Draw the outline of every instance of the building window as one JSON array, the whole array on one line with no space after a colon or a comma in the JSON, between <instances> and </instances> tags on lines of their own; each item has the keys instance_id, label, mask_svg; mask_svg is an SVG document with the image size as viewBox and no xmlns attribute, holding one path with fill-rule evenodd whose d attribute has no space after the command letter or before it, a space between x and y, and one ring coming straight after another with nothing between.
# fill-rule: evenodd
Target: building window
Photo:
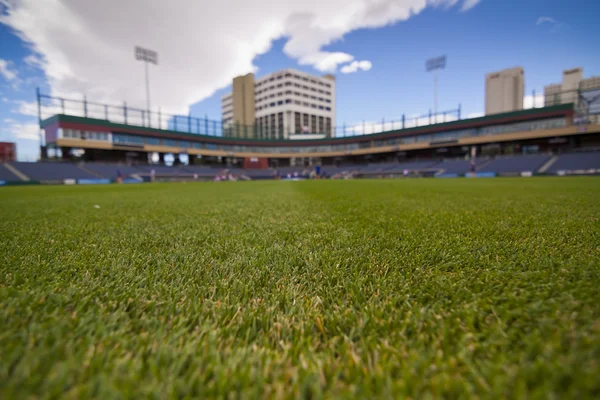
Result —
<instances>
[{"instance_id":1,"label":"building window","mask_svg":"<svg viewBox=\"0 0 600 400\"><path fill-rule=\"evenodd\" d=\"M296 112L294 114L294 131L295 133L299 133L302 132L301 115L300 113Z\"/></svg>"},{"instance_id":2,"label":"building window","mask_svg":"<svg viewBox=\"0 0 600 400\"><path fill-rule=\"evenodd\" d=\"M331 111L331 108L330 107L326 107L325 108L327 111Z\"/></svg>"}]
</instances>

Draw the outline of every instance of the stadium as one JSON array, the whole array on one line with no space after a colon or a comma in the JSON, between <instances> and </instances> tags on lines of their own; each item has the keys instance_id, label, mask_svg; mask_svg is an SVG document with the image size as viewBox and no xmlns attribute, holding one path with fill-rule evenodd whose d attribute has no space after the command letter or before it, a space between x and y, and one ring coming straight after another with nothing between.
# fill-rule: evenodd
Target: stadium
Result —
<instances>
[{"instance_id":1,"label":"stadium","mask_svg":"<svg viewBox=\"0 0 600 400\"><path fill-rule=\"evenodd\" d=\"M228 128L221 122L187 116L145 115L145 110L61 99L39 95L40 123L46 143L41 154L61 154L51 162L25 163L13 162L2 166L0 178L5 184L34 183L105 183L117 180L117 170L123 175L124 181L132 183L154 180L271 179L305 179L312 176L317 165L322 169L321 177L334 179L392 177L477 177L594 174L600 172L600 125L596 124L596 114L579 114L580 104L570 103L460 120L460 109L409 120L382 122L375 127L379 132L366 134L367 128L361 125L362 134L355 134L347 128L334 138L288 140L284 139L262 139L261 136L283 137L282 132L264 132L257 126L233 126ZM171 166L165 166L165 154L175 158ZM44 114L58 109L62 112L43 119ZM182 153L188 158L185 166L180 163ZM424 119L432 122L418 127L418 121Z\"/></svg>"},{"instance_id":2,"label":"stadium","mask_svg":"<svg viewBox=\"0 0 600 400\"><path fill-rule=\"evenodd\" d=\"M269 12L290 5L264 6L253 15L247 4L207 21L221 3L81 2L76 5L60 0L42 5L24 2L27 13L14 16L17 50L43 49L48 42L53 47L39 60L29 54L21 70L11 70L24 55L0 61L0 91L14 91L2 104L22 105L30 71L44 68L44 83L35 92L35 136L39 134L39 159L35 163L16 156L26 142L38 151L38 139L19 131L17 143L0 142L0 399L600 399L600 76L584 79L582 67L563 70L563 82L545 86L543 94L525 94L524 67L485 74L485 113L472 113L472 105L439 109L436 78L434 108L421 114L423 88L399 91L383 59L403 76L402 85L412 85L407 54L435 45L415 22L419 4L429 9L423 16L438 37L477 26L477 35L434 39L455 44L459 80L516 53L525 66L564 61L585 43L576 26L568 27L578 36L574 47L569 31L551 17L539 17L529 37L509 23L528 13L507 1L486 6L492 15L468 15L479 1L350 2L333 13L323 8L324 2L294 4L294 11L280 17L282 26L296 26L283 41L336 31L345 18L360 24L313 54L278 56L253 52L236 30L255 24L273 29ZM159 51L172 50L167 83L150 87L147 62L157 63L157 52L135 47L135 57L145 61L146 107L140 107L143 80L133 82L120 58L128 28L159 41L169 31L178 41L164 42ZM208 92L220 117L163 111ZM511 35L536 38L551 23L538 45L551 41L552 54L524 52ZM368 117L386 106L384 99L413 107L397 118ZM213 58L219 70L245 74L232 78L231 92L210 75ZM464 82L448 82L454 105L472 93ZM338 71L322 71L321 55L351 60L335 66ZM367 120L350 124L339 123L344 106ZM8 12L21 2L0 2L0 25L12 20ZM244 65L244 52L251 54L249 66L275 71L255 78ZM432 59L425 64L429 73L445 66L446 56ZM457 14L444 31L441 17L458 4ZM405 11L411 21L381 19ZM362 43L362 52L330 46ZM352 102L342 96L342 85L354 88ZM187 65L186 53L199 54L197 65ZM149 87L156 88L156 106L150 107ZM299 68L276 69L293 60ZM314 7L323 15L319 20L310 19ZM580 10L569 5L564 13L575 15ZM478 51L466 58L464 46ZM402 37L413 51L402 51Z\"/></svg>"}]
</instances>

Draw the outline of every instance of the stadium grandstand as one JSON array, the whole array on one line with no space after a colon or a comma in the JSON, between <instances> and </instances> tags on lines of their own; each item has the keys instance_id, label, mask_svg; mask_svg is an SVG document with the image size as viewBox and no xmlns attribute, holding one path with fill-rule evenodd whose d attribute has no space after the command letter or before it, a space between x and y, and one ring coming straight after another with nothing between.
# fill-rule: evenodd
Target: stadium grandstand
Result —
<instances>
[{"instance_id":1,"label":"stadium grandstand","mask_svg":"<svg viewBox=\"0 0 600 400\"><path fill-rule=\"evenodd\" d=\"M321 167L323 177L336 179L368 177L410 177L511 176L591 174L600 174L600 126L595 119L584 124L575 104L563 104L467 119L460 119L460 109L424 117L431 122L418 127L419 119L383 122L370 134L365 126L335 129L336 138L297 140L277 139L284 136L277 132L262 132L255 127L235 126L241 133L238 137L225 137L220 122L186 116L146 115L143 110L64 100L39 95L40 125L43 131L42 161L35 163L9 161L2 165L0 180L5 183L39 182L48 183L108 183L120 177L126 182L140 182L152 180L306 179L314 175L315 165ZM167 166L165 160L169 154L175 161ZM181 163L181 155L185 155L186 163Z\"/></svg>"}]
</instances>

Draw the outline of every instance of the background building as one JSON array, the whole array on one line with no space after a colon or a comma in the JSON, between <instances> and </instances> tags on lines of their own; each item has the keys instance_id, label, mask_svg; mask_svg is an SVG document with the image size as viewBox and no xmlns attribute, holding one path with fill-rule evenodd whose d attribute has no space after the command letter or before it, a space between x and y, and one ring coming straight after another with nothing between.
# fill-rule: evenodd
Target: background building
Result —
<instances>
[{"instance_id":1,"label":"background building","mask_svg":"<svg viewBox=\"0 0 600 400\"><path fill-rule=\"evenodd\" d=\"M272 139L282 139L332 137L335 123L335 77L331 75L319 77L291 69L276 72L255 80L253 73L234 78L231 93L222 96L222 116L225 136Z\"/></svg>"},{"instance_id":2,"label":"background building","mask_svg":"<svg viewBox=\"0 0 600 400\"><path fill-rule=\"evenodd\" d=\"M522 67L516 67L492 73L486 75L486 96L485 109L486 115L523 110L524 88L524 72Z\"/></svg>"},{"instance_id":3,"label":"background building","mask_svg":"<svg viewBox=\"0 0 600 400\"><path fill-rule=\"evenodd\" d=\"M591 122L598 123L598 118L600 111L600 77L592 77L585 79L583 77L583 69L579 67L563 71L563 76L562 83L547 85L544 89L544 106L551 106L570 103L575 104L575 109L578 114L585 116Z\"/></svg>"},{"instance_id":4,"label":"background building","mask_svg":"<svg viewBox=\"0 0 600 400\"><path fill-rule=\"evenodd\" d=\"M0 142L0 162L3 163L13 161L17 160L16 159L16 148L15 143L11 142Z\"/></svg>"},{"instance_id":5,"label":"background building","mask_svg":"<svg viewBox=\"0 0 600 400\"><path fill-rule=\"evenodd\" d=\"M578 103L578 91L585 92L600 90L600 77L591 77L583 80L583 69L579 67L563 71L563 76L562 83L547 85L544 89L544 93L545 105L548 106L570 103Z\"/></svg>"}]
</instances>

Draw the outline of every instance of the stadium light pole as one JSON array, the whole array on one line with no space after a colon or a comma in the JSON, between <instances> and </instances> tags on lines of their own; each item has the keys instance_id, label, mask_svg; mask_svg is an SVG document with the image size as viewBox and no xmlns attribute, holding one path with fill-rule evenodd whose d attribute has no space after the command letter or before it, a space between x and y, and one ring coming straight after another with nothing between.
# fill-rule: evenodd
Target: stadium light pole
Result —
<instances>
[{"instance_id":1,"label":"stadium light pole","mask_svg":"<svg viewBox=\"0 0 600 400\"><path fill-rule=\"evenodd\" d=\"M150 112L150 103L149 84L148 67L148 63L152 63L158 66L158 56L157 52L137 46L135 46L135 54L136 60L140 61L144 61L145 67L146 96L148 125L149 126L151 125Z\"/></svg>"},{"instance_id":2,"label":"stadium light pole","mask_svg":"<svg viewBox=\"0 0 600 400\"><path fill-rule=\"evenodd\" d=\"M446 55L434 58L433 58L426 61L426 72L434 72L434 121L437 122L438 95L438 73L437 71L441 69L445 69L446 63Z\"/></svg>"}]
</instances>

